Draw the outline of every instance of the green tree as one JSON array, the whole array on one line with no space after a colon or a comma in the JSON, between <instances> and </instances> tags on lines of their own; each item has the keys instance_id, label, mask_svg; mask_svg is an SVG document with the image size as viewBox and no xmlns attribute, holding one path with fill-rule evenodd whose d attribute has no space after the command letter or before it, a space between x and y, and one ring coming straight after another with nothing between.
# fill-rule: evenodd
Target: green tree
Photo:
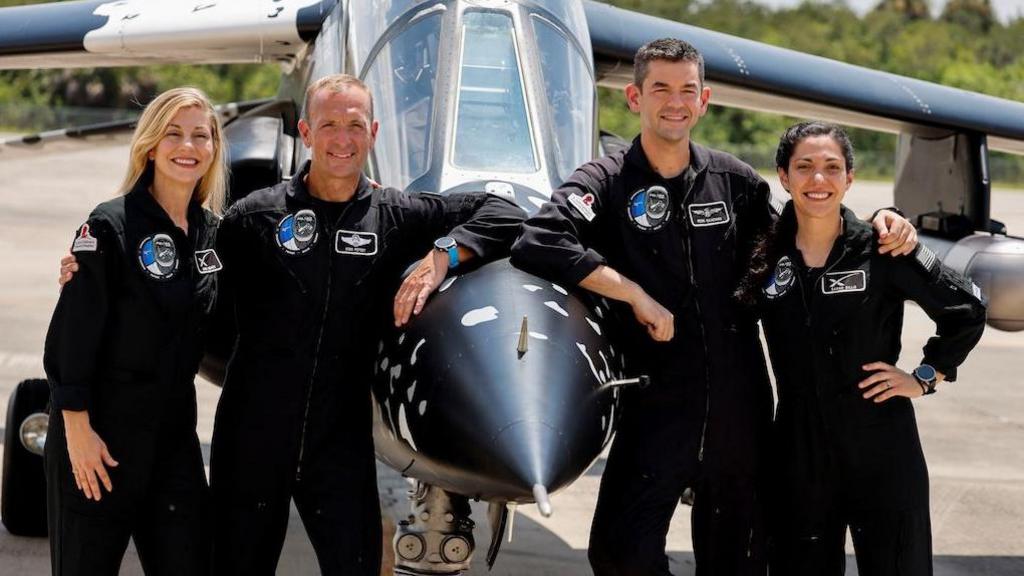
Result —
<instances>
[{"instance_id":1,"label":"green tree","mask_svg":"<svg viewBox=\"0 0 1024 576\"><path fill-rule=\"evenodd\" d=\"M941 20L961 26L972 31L987 32L995 25L996 19L991 6L990 0L949 0L945 6L941 16Z\"/></svg>"},{"instance_id":2,"label":"green tree","mask_svg":"<svg viewBox=\"0 0 1024 576\"><path fill-rule=\"evenodd\" d=\"M913 20L930 18L930 12L928 4L926 0L881 0L876 7L874 11L890 12L899 14L908 19Z\"/></svg>"}]
</instances>

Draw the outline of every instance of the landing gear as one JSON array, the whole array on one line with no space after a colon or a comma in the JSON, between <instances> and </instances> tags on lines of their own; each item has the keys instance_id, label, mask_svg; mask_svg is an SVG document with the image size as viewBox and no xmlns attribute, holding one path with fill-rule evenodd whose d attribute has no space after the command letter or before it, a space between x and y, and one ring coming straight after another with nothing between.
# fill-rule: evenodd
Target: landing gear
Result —
<instances>
[{"instance_id":1,"label":"landing gear","mask_svg":"<svg viewBox=\"0 0 1024 576\"><path fill-rule=\"evenodd\" d=\"M398 524L394 540L396 576L454 576L469 568L475 546L473 534L474 522L469 518L470 508L466 498L423 483L417 483L415 490L410 493L412 511L409 517Z\"/></svg>"},{"instance_id":2,"label":"landing gear","mask_svg":"<svg viewBox=\"0 0 1024 576\"><path fill-rule=\"evenodd\" d=\"M47 406L49 398L48 382L43 379L31 379L20 382L12 393L9 401L5 427L3 451L2 490L0 497L0 516L4 525L11 534L22 536L47 536L47 526L45 480L42 453L46 438L48 423Z\"/></svg>"}]
</instances>

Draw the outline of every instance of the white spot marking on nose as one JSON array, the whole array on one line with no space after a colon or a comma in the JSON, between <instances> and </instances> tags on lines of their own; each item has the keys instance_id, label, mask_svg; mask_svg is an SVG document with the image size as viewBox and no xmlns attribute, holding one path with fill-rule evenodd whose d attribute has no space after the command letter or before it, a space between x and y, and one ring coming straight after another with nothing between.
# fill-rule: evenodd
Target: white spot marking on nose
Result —
<instances>
[{"instance_id":1,"label":"white spot marking on nose","mask_svg":"<svg viewBox=\"0 0 1024 576\"><path fill-rule=\"evenodd\" d=\"M420 348L426 341L425 339L421 339L416 345L413 350L411 355L410 362L411 365L415 365L417 360L417 353Z\"/></svg>"},{"instance_id":2,"label":"white spot marking on nose","mask_svg":"<svg viewBox=\"0 0 1024 576\"><path fill-rule=\"evenodd\" d=\"M441 285L438 290L439 292L443 292L447 290L455 281L459 276L452 276L444 281Z\"/></svg>"},{"instance_id":3,"label":"white spot marking on nose","mask_svg":"<svg viewBox=\"0 0 1024 576\"><path fill-rule=\"evenodd\" d=\"M612 372L609 363L606 357L603 352L599 350L598 353L604 364L605 371L611 378Z\"/></svg>"},{"instance_id":4,"label":"white spot marking on nose","mask_svg":"<svg viewBox=\"0 0 1024 576\"><path fill-rule=\"evenodd\" d=\"M586 346L582 343L576 342L576 346L580 351L587 361L592 373L597 380L599 384L603 384L604 382L600 376L595 366L593 361L587 352Z\"/></svg>"},{"instance_id":5,"label":"white spot marking on nose","mask_svg":"<svg viewBox=\"0 0 1024 576\"><path fill-rule=\"evenodd\" d=\"M592 320L588 317L584 317L588 323L597 334L600 335L602 334L600 327L596 322Z\"/></svg>"},{"instance_id":6,"label":"white spot marking on nose","mask_svg":"<svg viewBox=\"0 0 1024 576\"><path fill-rule=\"evenodd\" d=\"M564 295L568 295L568 293L565 289L560 286L556 284L552 284L552 288L556 291Z\"/></svg>"},{"instance_id":7,"label":"white spot marking on nose","mask_svg":"<svg viewBox=\"0 0 1024 576\"><path fill-rule=\"evenodd\" d=\"M523 288L531 292L535 292L543 289L542 287L530 284L525 284L524 283Z\"/></svg>"},{"instance_id":8,"label":"white spot marking on nose","mask_svg":"<svg viewBox=\"0 0 1024 576\"><path fill-rule=\"evenodd\" d=\"M553 301L547 301L543 304L551 309L555 311L565 317L568 317L569 315L559 304Z\"/></svg>"},{"instance_id":9,"label":"white spot marking on nose","mask_svg":"<svg viewBox=\"0 0 1024 576\"><path fill-rule=\"evenodd\" d=\"M461 321L464 326L470 327L478 324L495 320L498 316L498 310L493 306L487 306L482 308L472 310L464 314Z\"/></svg>"},{"instance_id":10,"label":"white spot marking on nose","mask_svg":"<svg viewBox=\"0 0 1024 576\"><path fill-rule=\"evenodd\" d=\"M403 403L399 408L399 424L401 437L407 442L415 452L417 449L410 430L408 424L405 411L405 406Z\"/></svg>"}]
</instances>

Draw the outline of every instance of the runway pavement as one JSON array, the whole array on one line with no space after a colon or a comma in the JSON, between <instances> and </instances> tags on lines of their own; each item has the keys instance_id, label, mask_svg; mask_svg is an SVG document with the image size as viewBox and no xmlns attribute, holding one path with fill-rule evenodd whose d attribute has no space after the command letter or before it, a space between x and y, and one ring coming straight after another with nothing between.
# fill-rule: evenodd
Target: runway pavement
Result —
<instances>
[{"instance_id":1,"label":"runway pavement","mask_svg":"<svg viewBox=\"0 0 1024 576\"><path fill-rule=\"evenodd\" d=\"M942 387L938 395L914 403L930 470L936 576L984 575L1003 576L1024 574L1024 390L1021 372L1024 367L1024 333L1009 334L989 329L961 372L959 382ZM0 383L0 414L5 414L9 393L21 379L42 376L41 351L47 324L57 297L57 260L67 250L75 230L95 204L112 196L123 172L127 154L124 146L67 153L59 157L35 156L0 161ZM522 507L515 521L513 542L505 543L492 575L589 575L585 547L603 464L601 460L571 487L553 496L554 516L544 519L531 507ZM13 537L0 528L0 576L30 576L50 573L46 540ZM315 559L294 513L278 574L317 574ZM667 541L674 574L694 574L687 508L679 507ZM902 367L916 365L921 347L934 328L922 312L912 305L907 313ZM1011 233L1024 236L1024 191L997 190L993 197L993 215L1006 222ZM846 202L862 215L892 202L891 186L878 183L856 183ZM200 439L208 444L219 388L198 382ZM403 515L405 480L381 467L382 496L386 510ZM478 560L471 573L486 574L483 558L488 540L483 507L476 508ZM128 552L121 574L142 574L133 551ZM850 573L857 574L851 557Z\"/></svg>"}]
</instances>

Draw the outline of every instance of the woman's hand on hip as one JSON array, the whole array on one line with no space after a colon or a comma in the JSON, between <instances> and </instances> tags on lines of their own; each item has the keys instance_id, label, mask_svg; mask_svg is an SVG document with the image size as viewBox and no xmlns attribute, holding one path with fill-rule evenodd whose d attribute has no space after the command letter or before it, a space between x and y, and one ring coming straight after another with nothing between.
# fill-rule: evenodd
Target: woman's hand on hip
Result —
<instances>
[{"instance_id":1,"label":"woman's hand on hip","mask_svg":"<svg viewBox=\"0 0 1024 576\"><path fill-rule=\"evenodd\" d=\"M100 483L109 494L113 489L106 466L115 467L119 464L111 455L105 443L96 432L92 429L87 411L76 411L62 410L64 422L68 453L76 485L87 498L97 501L101 499Z\"/></svg>"},{"instance_id":2,"label":"woman's hand on hip","mask_svg":"<svg viewBox=\"0 0 1024 576\"><path fill-rule=\"evenodd\" d=\"M914 376L896 367L883 362L874 362L863 366L862 370L875 372L857 384L859 389L865 390L863 397L880 403L896 396L901 396L909 398L915 398L923 395L923 388Z\"/></svg>"}]
</instances>

